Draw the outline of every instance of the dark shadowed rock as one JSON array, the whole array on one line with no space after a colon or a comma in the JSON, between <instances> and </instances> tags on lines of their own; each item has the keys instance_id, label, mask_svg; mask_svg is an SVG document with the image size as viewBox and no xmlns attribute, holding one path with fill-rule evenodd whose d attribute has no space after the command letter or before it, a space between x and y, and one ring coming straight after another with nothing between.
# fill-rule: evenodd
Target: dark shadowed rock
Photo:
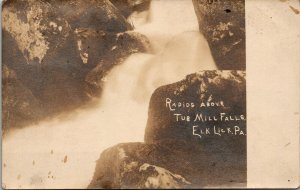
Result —
<instances>
[{"instance_id":1,"label":"dark shadowed rock","mask_svg":"<svg viewBox=\"0 0 300 190\"><path fill-rule=\"evenodd\" d=\"M226 115L241 115L245 116L246 110L246 103L245 72L241 71L202 71L195 74L189 75L186 79L176 83L160 87L153 93L149 104L148 119L145 135L145 142L150 143L157 143L165 141L174 141L174 143L182 141L188 142L192 139L198 139L200 144L203 140L198 137L193 135L190 128L194 125L200 124L201 126L224 125L224 118L220 121L220 113L226 113ZM193 121L198 113L202 114L204 120L206 116L217 116L218 120L214 121L199 123L199 120ZM245 129L245 120L241 119L237 121L226 121L226 125L238 125L244 129ZM176 120L175 114L187 115L191 116L191 122ZM237 137L230 134L223 134L233 139L245 139L244 136ZM207 138L205 142L211 138L215 139L216 137L208 135L202 137ZM208 105L206 103L214 104L214 106ZM193 102L194 106L190 106Z\"/></svg>"},{"instance_id":2,"label":"dark shadowed rock","mask_svg":"<svg viewBox=\"0 0 300 190\"><path fill-rule=\"evenodd\" d=\"M18 125L21 121L25 123L29 123L33 119L40 118L43 114L42 103L33 95L31 91L27 88L18 80L15 72L4 65L2 68L2 98L3 96L2 103L2 122L3 127L10 126Z\"/></svg>"},{"instance_id":3,"label":"dark shadowed rock","mask_svg":"<svg viewBox=\"0 0 300 190\"><path fill-rule=\"evenodd\" d=\"M230 187L241 187L246 185L246 105L245 72L241 71L203 71L188 76L182 81L158 88L153 94L150 101L148 119L145 135L145 143L133 143L121 144L108 149L102 153L96 167L93 179L88 188L184 188L217 187L223 186ZM186 118L177 120L175 114L180 114ZM190 122L186 117L190 115Z\"/></svg>"},{"instance_id":4,"label":"dark shadowed rock","mask_svg":"<svg viewBox=\"0 0 300 190\"><path fill-rule=\"evenodd\" d=\"M151 0L116 0L110 0L114 5L115 6L121 11L125 18L127 18L134 12L140 12L149 10L150 6Z\"/></svg>"},{"instance_id":5,"label":"dark shadowed rock","mask_svg":"<svg viewBox=\"0 0 300 190\"><path fill-rule=\"evenodd\" d=\"M101 90L101 80L114 66L123 62L130 54L138 52L145 52L149 50L149 43L145 36L131 32L132 28L120 11L108 0L99 1L93 0L87 2L83 0L78 1L72 0L63 1L49 0L11 0L4 3L2 17L3 24L2 28L3 34L3 64L13 71L24 88L28 89L32 94L42 105L43 110L41 114L48 117L65 111L72 110L82 105L95 96L100 96ZM27 120L37 120L41 118L32 117ZM28 109L34 109L33 105L29 104ZM8 88L18 88L19 86L10 87ZM14 93L20 90L15 89ZM5 125L13 127L14 125Z\"/></svg>"},{"instance_id":6,"label":"dark shadowed rock","mask_svg":"<svg viewBox=\"0 0 300 190\"><path fill-rule=\"evenodd\" d=\"M207 157L206 163L208 168L203 167L201 173L203 177L211 180L205 185L210 185L230 184L232 181L242 183L246 182L246 91L245 72L241 71L203 71L188 76L185 80L169 85L158 88L152 95L149 106L148 120L145 135L145 142L159 144L159 145L170 144L178 148L189 149L187 155L194 151L200 151L192 159L198 160L198 157ZM216 170L210 171L212 165ZM189 122L187 116L191 117ZM195 174L196 177L201 174ZM195 164L195 167L199 164Z\"/></svg>"},{"instance_id":7,"label":"dark shadowed rock","mask_svg":"<svg viewBox=\"0 0 300 190\"><path fill-rule=\"evenodd\" d=\"M89 188L171 188L188 187L191 183L183 177L163 167L169 167L174 169L174 166L183 161L177 158L171 156L171 155L176 156L176 151L163 147L152 144L134 143L128 143L126 144L120 144L106 150L101 154L100 158L97 162L97 164L93 179L88 187ZM184 164L176 168L175 172L179 169L183 169Z\"/></svg>"},{"instance_id":8,"label":"dark shadowed rock","mask_svg":"<svg viewBox=\"0 0 300 190\"><path fill-rule=\"evenodd\" d=\"M208 42L210 47L215 61L218 66L218 69L225 70L245 70L246 66L246 62L245 35L245 0L193 0L195 10L198 20L199 24L199 28L206 38Z\"/></svg>"},{"instance_id":9,"label":"dark shadowed rock","mask_svg":"<svg viewBox=\"0 0 300 190\"><path fill-rule=\"evenodd\" d=\"M135 32L130 31L130 32L119 33L119 34L113 36L113 40L107 48L102 50L108 56L96 56L104 59L99 60L97 65L87 74L85 80L90 89L93 89L94 92L91 91L92 94L96 93L102 89L103 82L103 78L108 72L112 68L116 65L124 61L130 55L134 53L143 52L148 52L151 50L150 43L147 38L143 35Z\"/></svg>"},{"instance_id":10,"label":"dark shadowed rock","mask_svg":"<svg viewBox=\"0 0 300 190\"><path fill-rule=\"evenodd\" d=\"M57 2L56 0L52 0L50 3L57 6L61 16L63 16L70 24L73 29L78 28L88 28L96 30L116 33L128 31L133 29L132 27L126 20L119 10L112 4L111 4L109 0L91 0L88 2L82 0L78 1L70 0Z\"/></svg>"}]
</instances>

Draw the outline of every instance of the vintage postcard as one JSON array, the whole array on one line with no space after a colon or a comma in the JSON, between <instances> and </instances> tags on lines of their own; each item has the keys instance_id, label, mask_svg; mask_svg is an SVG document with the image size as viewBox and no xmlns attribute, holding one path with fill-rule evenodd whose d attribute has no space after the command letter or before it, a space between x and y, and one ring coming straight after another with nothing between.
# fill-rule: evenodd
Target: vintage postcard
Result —
<instances>
[{"instance_id":1,"label":"vintage postcard","mask_svg":"<svg viewBox=\"0 0 300 190\"><path fill-rule=\"evenodd\" d=\"M2 185L3 189L101 189L120 188L124 189L217 188L295 188L299 186L299 86L300 36L300 2L295 0L128 0L6 0L2 2Z\"/></svg>"}]
</instances>

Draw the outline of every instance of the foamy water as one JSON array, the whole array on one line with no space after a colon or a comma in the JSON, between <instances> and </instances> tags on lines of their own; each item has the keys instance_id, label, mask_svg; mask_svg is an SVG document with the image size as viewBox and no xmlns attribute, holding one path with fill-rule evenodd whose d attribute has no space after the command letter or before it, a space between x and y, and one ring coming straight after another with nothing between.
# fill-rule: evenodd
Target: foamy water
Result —
<instances>
[{"instance_id":1,"label":"foamy water","mask_svg":"<svg viewBox=\"0 0 300 190\"><path fill-rule=\"evenodd\" d=\"M148 105L152 92L159 86L183 79L186 75L200 70L216 68L210 54L209 48L203 36L199 34L196 17L191 1L153 0L149 19L144 22L138 22L137 18L131 17L137 31L146 35L150 40L155 50L155 54L135 54L131 56L121 65L115 67L107 76L102 98L98 100L96 108L74 111L74 114L63 119L55 118L50 121L41 122L37 125L15 130L3 140L3 184L8 188L86 188L92 178L96 161L103 150L118 143L125 142L142 142L147 119Z\"/></svg>"}]
</instances>

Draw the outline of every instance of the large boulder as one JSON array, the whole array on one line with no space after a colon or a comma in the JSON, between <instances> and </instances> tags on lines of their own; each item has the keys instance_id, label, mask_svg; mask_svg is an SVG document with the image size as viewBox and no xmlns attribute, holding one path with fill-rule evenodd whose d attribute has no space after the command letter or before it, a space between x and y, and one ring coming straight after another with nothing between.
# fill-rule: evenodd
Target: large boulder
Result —
<instances>
[{"instance_id":1,"label":"large boulder","mask_svg":"<svg viewBox=\"0 0 300 190\"><path fill-rule=\"evenodd\" d=\"M189 75L186 79L179 82L158 88L153 94L150 101L148 113L148 120L145 135L145 143L164 145L167 144L189 150L187 154L191 155L191 152L200 152L190 159L201 160L199 157L208 156L206 163L208 168L202 167L201 174L196 174L196 176L203 174L204 178L210 175L209 185L215 185L220 182L224 183L233 181L241 183L246 181L246 83L244 71L202 71L195 74ZM218 170L214 171L208 169L212 165ZM196 163L194 167L199 166ZM219 176L219 179L213 176ZM228 175L231 176L229 180Z\"/></svg>"},{"instance_id":2,"label":"large boulder","mask_svg":"<svg viewBox=\"0 0 300 190\"><path fill-rule=\"evenodd\" d=\"M138 52L145 52L149 50L150 46L146 37L131 31L133 28L122 14L110 1L106 0L101 1L93 0L87 3L83 0L78 1L72 0L64 1L46 0L12 0L4 2L2 17L3 24L2 28L3 34L3 64L15 73L20 83L25 88L29 90L32 94L42 105L43 110L40 114L48 117L66 111L75 109L88 101L93 97L101 96L102 82L103 77L116 65L122 63L130 54ZM25 118L22 120L38 120L44 117L33 117L30 119ZM21 126L22 122L18 124L3 125L5 127ZM29 109L36 109L33 105L29 104ZM10 88L18 88L18 85ZM4 104L3 110L7 109ZM15 89L15 93L20 90Z\"/></svg>"},{"instance_id":3,"label":"large boulder","mask_svg":"<svg viewBox=\"0 0 300 190\"><path fill-rule=\"evenodd\" d=\"M177 164L184 161L176 152L168 148L159 146L153 144L135 143L126 143L117 145L106 150L102 153L97 163L93 179L87 188L93 189L102 188L171 188L188 187L191 183L175 172L181 172L187 164ZM171 167L174 171L170 170L166 169Z\"/></svg>"},{"instance_id":4,"label":"large boulder","mask_svg":"<svg viewBox=\"0 0 300 190\"><path fill-rule=\"evenodd\" d=\"M202 71L188 76L184 80L158 88L152 95L149 106L148 120L145 135L145 143L127 143L118 145L104 151L98 160L94 176L88 188L189 188L230 186L235 187L245 187L246 181L246 104L245 71Z\"/></svg>"},{"instance_id":5,"label":"large boulder","mask_svg":"<svg viewBox=\"0 0 300 190\"><path fill-rule=\"evenodd\" d=\"M191 128L195 125L199 125L204 126L201 128L216 126L224 126L225 123L228 126L236 125L240 126L241 130L245 129L246 98L245 77L245 72L241 71L203 71L187 76L185 80L158 88L152 95L149 106L148 115L148 120L145 135L145 142L150 143L159 143L165 141L174 141L174 143L182 141L189 144L191 139L198 139L194 143L201 143L205 138L204 142L210 139L215 139L215 135L204 135L200 138L196 134L194 136ZM241 138L236 138L236 135L225 133L226 138L239 139L245 139L244 136L238 136ZM228 116L232 116L229 122L224 118ZM240 116L243 115L244 119L239 117L237 121L234 116ZM190 117L189 121L187 116ZM213 118L214 115L217 119Z\"/></svg>"},{"instance_id":6,"label":"large boulder","mask_svg":"<svg viewBox=\"0 0 300 190\"><path fill-rule=\"evenodd\" d=\"M202 32L206 38L208 42L212 52L212 54L219 69L224 70L245 70L246 66L245 27L245 0L193 0L195 10L198 20L200 32Z\"/></svg>"}]
</instances>

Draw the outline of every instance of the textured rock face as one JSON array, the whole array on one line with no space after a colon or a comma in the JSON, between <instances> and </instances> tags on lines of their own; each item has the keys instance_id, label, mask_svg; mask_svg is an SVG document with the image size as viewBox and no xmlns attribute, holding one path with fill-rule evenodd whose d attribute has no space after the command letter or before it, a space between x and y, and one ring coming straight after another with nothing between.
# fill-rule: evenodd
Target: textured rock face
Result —
<instances>
[{"instance_id":1,"label":"textured rock face","mask_svg":"<svg viewBox=\"0 0 300 190\"><path fill-rule=\"evenodd\" d=\"M11 126L16 124L18 120L22 120L26 123L31 121L32 119L39 118L43 113L42 105L40 101L34 97L31 91L27 88L18 80L15 72L4 65L2 68L2 81L3 85L2 92L3 92L2 97L3 97L2 102L4 106L3 113L3 125Z\"/></svg>"},{"instance_id":2,"label":"textured rock face","mask_svg":"<svg viewBox=\"0 0 300 190\"><path fill-rule=\"evenodd\" d=\"M148 119L145 135L145 143L168 144L197 152L191 159L200 160L207 156L203 163L208 164L199 168L200 174L195 174L195 176L203 175L202 177L210 180L207 185L215 185L219 183L237 182L245 182L246 178L246 89L245 72L239 71L203 71L188 76L185 80L169 85L158 88L153 94L150 101ZM210 170L212 165L215 171L206 172ZM220 176L219 180L214 176ZM200 164L195 164L196 168Z\"/></svg>"},{"instance_id":3,"label":"textured rock face","mask_svg":"<svg viewBox=\"0 0 300 190\"><path fill-rule=\"evenodd\" d=\"M153 94L150 101L148 119L145 135L145 143L130 143L117 145L103 152L98 160L94 176L89 188L189 188L229 186L240 187L245 186L246 180L246 106L245 71L203 71L188 76L182 81L158 88ZM178 118L175 114L181 114Z\"/></svg>"},{"instance_id":4,"label":"textured rock face","mask_svg":"<svg viewBox=\"0 0 300 190\"><path fill-rule=\"evenodd\" d=\"M196 139L200 138L191 133L189 128L205 119L205 116L216 116L218 120L213 120L209 123L205 122L200 124L205 126L218 125L223 125L225 118L221 120L220 117L220 113L226 113L226 115L241 115L245 116L246 106L245 72L239 71L202 71L196 74L189 75L186 79L176 83L158 88L152 95L150 102L149 109L147 126L145 134L145 142L154 143L166 141L174 143L182 141L185 142L189 142L192 138ZM245 120L241 119L237 121L235 120L226 121L227 126L232 124L241 126L244 130L245 126ZM190 122L180 119L176 120L176 114L193 116ZM202 117L194 121L198 113L202 114ZM207 136L203 136L203 138L207 138L205 141L215 137ZM226 136L231 137L231 135L226 133Z\"/></svg>"},{"instance_id":5,"label":"textured rock face","mask_svg":"<svg viewBox=\"0 0 300 190\"><path fill-rule=\"evenodd\" d=\"M47 0L11 0L4 3L2 17L3 25L2 29L3 33L3 64L16 75L19 85L11 86L11 83L3 83L5 89L11 89L10 96L6 97L8 101L3 102L3 109L8 111L4 113L4 127L22 126L24 121L37 120L41 118L73 109L85 103L92 97L101 95L102 79L113 66L118 64L125 60L130 54L138 52L146 52L150 48L149 43L146 37L131 31L132 27L121 13L110 1L106 0L101 1L93 0L88 3L82 0L78 1L70 0L65 1ZM40 112L39 117L18 117L17 114L21 108L18 103L13 109L12 105L7 103L13 101L23 101L17 93L21 87L31 93L32 99L37 100L41 106L42 111L29 102L28 109L31 112Z\"/></svg>"},{"instance_id":6,"label":"textured rock face","mask_svg":"<svg viewBox=\"0 0 300 190\"><path fill-rule=\"evenodd\" d=\"M102 153L100 159L98 160L93 180L91 182L88 188L176 188L189 186L191 183L181 176L163 167L175 165L178 161L174 162L177 158L171 158L172 150L152 144L134 143L128 143L126 144L120 144L108 149ZM159 155L159 159L157 159Z\"/></svg>"},{"instance_id":7,"label":"textured rock face","mask_svg":"<svg viewBox=\"0 0 300 190\"><path fill-rule=\"evenodd\" d=\"M140 12L148 10L150 7L151 0L121 0L123 1L115 0L109 0L121 11L125 18L127 18L134 12Z\"/></svg>"},{"instance_id":8,"label":"textured rock face","mask_svg":"<svg viewBox=\"0 0 300 190\"><path fill-rule=\"evenodd\" d=\"M246 66L245 31L245 0L193 0L195 10L198 20L199 24L199 28L206 38L208 42L212 52L212 54L219 69L224 70L245 70Z\"/></svg>"}]
</instances>

